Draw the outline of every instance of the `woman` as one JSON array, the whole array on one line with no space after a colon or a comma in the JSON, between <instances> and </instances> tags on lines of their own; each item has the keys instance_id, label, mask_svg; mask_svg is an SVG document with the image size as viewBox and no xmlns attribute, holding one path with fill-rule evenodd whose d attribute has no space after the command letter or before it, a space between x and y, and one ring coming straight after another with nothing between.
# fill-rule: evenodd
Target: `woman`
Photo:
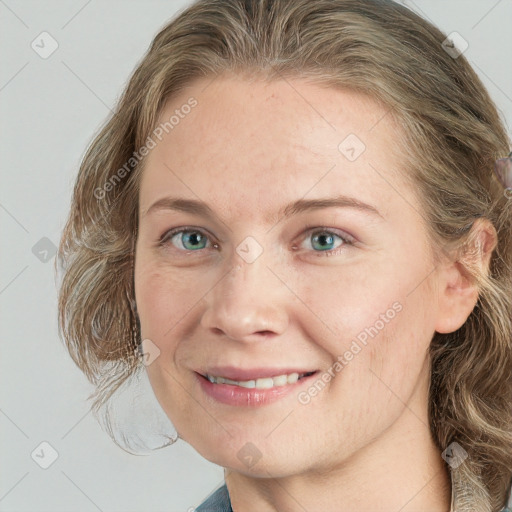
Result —
<instances>
[{"instance_id":1,"label":"woman","mask_svg":"<svg viewBox=\"0 0 512 512\"><path fill-rule=\"evenodd\" d=\"M226 484L197 510L272 511L280 510L467 511L501 511L507 506L512 480L512 218L510 194L510 141L488 93L452 40L402 5L382 0L258 0L204 0L195 3L159 32L131 79L114 114L92 144L82 163L59 253L65 270L60 296L60 325L72 357L97 387L95 407L100 408L127 379L144 363L156 398L180 436L207 459L225 468Z\"/></svg>"}]
</instances>

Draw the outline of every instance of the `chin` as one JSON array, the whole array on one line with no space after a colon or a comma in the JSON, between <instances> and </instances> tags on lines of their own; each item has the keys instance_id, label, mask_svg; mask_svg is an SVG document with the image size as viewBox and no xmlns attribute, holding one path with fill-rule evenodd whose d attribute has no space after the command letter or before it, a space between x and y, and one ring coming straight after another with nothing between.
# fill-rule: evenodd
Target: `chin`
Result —
<instances>
[{"instance_id":1,"label":"chin","mask_svg":"<svg viewBox=\"0 0 512 512\"><path fill-rule=\"evenodd\" d=\"M303 461L287 459L283 453L283 457L278 454L267 454L267 456L256 448L254 444L248 443L238 449L228 452L229 448L225 448L222 452L216 451L201 455L211 462L232 471L254 478L270 478L285 477L297 473L298 469Z\"/></svg>"},{"instance_id":2,"label":"chin","mask_svg":"<svg viewBox=\"0 0 512 512\"><path fill-rule=\"evenodd\" d=\"M282 462L276 461L267 461L259 460L254 466L249 467L237 460L232 462L232 464L218 464L223 467L234 472L253 478L280 478L287 477L297 472L297 468L294 466L291 468L289 464L283 465Z\"/></svg>"}]
</instances>

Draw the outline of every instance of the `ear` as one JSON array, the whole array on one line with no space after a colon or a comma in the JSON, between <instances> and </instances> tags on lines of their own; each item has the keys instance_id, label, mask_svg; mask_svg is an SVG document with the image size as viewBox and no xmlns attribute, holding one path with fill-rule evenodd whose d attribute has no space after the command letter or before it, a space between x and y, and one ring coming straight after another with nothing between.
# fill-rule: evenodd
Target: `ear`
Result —
<instances>
[{"instance_id":1,"label":"ear","mask_svg":"<svg viewBox=\"0 0 512 512\"><path fill-rule=\"evenodd\" d=\"M497 233L489 219L479 218L474 223L467 240L460 253L456 258L442 263L439 272L438 302L439 306L439 311L435 329L438 333L450 333L455 331L463 325L473 310L478 299L478 289L468 269L472 268L481 272L487 274L492 253L497 245Z\"/></svg>"}]
</instances>

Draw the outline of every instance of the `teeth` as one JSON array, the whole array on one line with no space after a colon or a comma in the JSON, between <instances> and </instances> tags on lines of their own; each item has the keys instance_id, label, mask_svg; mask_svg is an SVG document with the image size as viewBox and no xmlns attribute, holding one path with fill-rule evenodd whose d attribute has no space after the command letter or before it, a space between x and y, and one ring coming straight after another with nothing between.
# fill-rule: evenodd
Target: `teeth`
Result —
<instances>
[{"instance_id":1,"label":"teeth","mask_svg":"<svg viewBox=\"0 0 512 512\"><path fill-rule=\"evenodd\" d=\"M287 384L288 382L288 377L285 375L280 375L280 376L270 379L275 386L282 386Z\"/></svg>"},{"instance_id":2,"label":"teeth","mask_svg":"<svg viewBox=\"0 0 512 512\"><path fill-rule=\"evenodd\" d=\"M255 380L243 381L236 381L226 378L207 375L209 381L216 384L226 384L235 385L246 388L267 389L277 386L282 386L296 383L299 379L299 378L307 374L299 374L295 372L291 374L285 374L271 378L260 378Z\"/></svg>"}]
</instances>

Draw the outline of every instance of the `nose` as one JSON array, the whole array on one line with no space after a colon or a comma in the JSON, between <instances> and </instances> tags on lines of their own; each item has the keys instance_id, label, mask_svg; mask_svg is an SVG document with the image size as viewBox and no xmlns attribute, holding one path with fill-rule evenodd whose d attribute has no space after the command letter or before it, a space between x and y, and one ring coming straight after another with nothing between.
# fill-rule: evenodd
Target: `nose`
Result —
<instances>
[{"instance_id":1,"label":"nose","mask_svg":"<svg viewBox=\"0 0 512 512\"><path fill-rule=\"evenodd\" d=\"M235 255L235 263L233 267L210 292L206 298L208 306L201 319L201 326L217 336L224 336L237 341L249 342L264 339L269 336L282 334L286 330L288 323L288 315L286 305L291 299L291 293L279 278L267 266L262 255L252 263L248 263Z\"/></svg>"}]
</instances>

